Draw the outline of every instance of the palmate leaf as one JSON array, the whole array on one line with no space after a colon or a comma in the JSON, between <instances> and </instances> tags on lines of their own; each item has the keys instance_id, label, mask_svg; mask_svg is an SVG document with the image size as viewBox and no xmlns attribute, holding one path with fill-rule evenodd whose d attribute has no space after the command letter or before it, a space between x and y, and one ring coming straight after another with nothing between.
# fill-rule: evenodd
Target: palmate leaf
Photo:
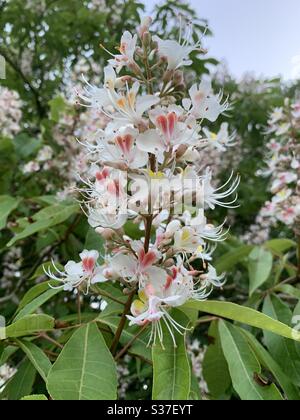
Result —
<instances>
[{"instance_id":1,"label":"palmate leaf","mask_svg":"<svg viewBox=\"0 0 300 420\"><path fill-rule=\"evenodd\" d=\"M23 318L28 315L29 315L33 313L40 307L49 300L63 290L61 289L54 289L48 288L48 290L41 294L41 295L34 299L18 312L18 313L14 319L14 323L15 322Z\"/></svg>"},{"instance_id":2,"label":"palmate leaf","mask_svg":"<svg viewBox=\"0 0 300 420\"><path fill-rule=\"evenodd\" d=\"M0 230L4 228L5 228L9 214L18 207L18 206L21 201L21 199L5 195L1 195L3 196L0 196Z\"/></svg>"},{"instance_id":3,"label":"palmate leaf","mask_svg":"<svg viewBox=\"0 0 300 420\"><path fill-rule=\"evenodd\" d=\"M254 247L251 245L242 245L232 250L221 256L218 260L216 264L216 269L219 274L230 270L237 264L245 260L246 257L250 254Z\"/></svg>"},{"instance_id":4,"label":"palmate leaf","mask_svg":"<svg viewBox=\"0 0 300 420\"><path fill-rule=\"evenodd\" d=\"M208 387L210 395L214 398L217 399L224 397L224 396L231 385L231 380L230 375L228 370L228 366L222 349L218 328L218 321L212 322L208 332L209 336L213 341L209 346L205 354L203 362L203 375Z\"/></svg>"},{"instance_id":5,"label":"palmate leaf","mask_svg":"<svg viewBox=\"0 0 300 420\"><path fill-rule=\"evenodd\" d=\"M17 343L21 349L22 349L41 376L46 383L47 377L51 368L51 363L43 351L38 346L33 343L29 341L23 340L16 340Z\"/></svg>"},{"instance_id":6,"label":"palmate leaf","mask_svg":"<svg viewBox=\"0 0 300 420\"><path fill-rule=\"evenodd\" d=\"M255 291L262 285L266 282L272 270L273 261L273 257L271 252L266 250L262 247L255 247L249 255L248 260L249 283L250 281L249 289L249 293L251 297Z\"/></svg>"},{"instance_id":7,"label":"palmate leaf","mask_svg":"<svg viewBox=\"0 0 300 420\"><path fill-rule=\"evenodd\" d=\"M290 248L294 248L296 247L296 243L293 241L289 239L285 239L284 238L280 239L274 239L270 240L265 243L264 242L264 247L269 249L274 252L281 253L282 253L290 249Z\"/></svg>"},{"instance_id":8,"label":"palmate leaf","mask_svg":"<svg viewBox=\"0 0 300 420\"><path fill-rule=\"evenodd\" d=\"M153 345L152 349L153 371L153 379L152 400L188 400L189 398L191 386L191 377L190 366L186 351L185 336L180 334L173 330L177 347L175 347L171 336L166 326L162 324L164 349L160 343ZM187 317L182 312L174 310L171 315L180 325L187 326L189 321Z\"/></svg>"},{"instance_id":9,"label":"palmate leaf","mask_svg":"<svg viewBox=\"0 0 300 420\"><path fill-rule=\"evenodd\" d=\"M264 341L270 353L282 368L285 373L289 376L295 385L300 386L300 360L298 351L300 350L300 344L294 341L271 333L265 330L264 335ZM291 325L292 313L287 305L274 295L271 295L266 298L264 302L263 310L267 315Z\"/></svg>"},{"instance_id":10,"label":"palmate leaf","mask_svg":"<svg viewBox=\"0 0 300 420\"><path fill-rule=\"evenodd\" d=\"M240 323L265 330L293 340L300 341L300 333L298 334L289 326L265 314L250 308L229 302L207 300L209 301L197 301L191 300L184 305L184 308L195 308L203 312L236 321Z\"/></svg>"},{"instance_id":11,"label":"palmate leaf","mask_svg":"<svg viewBox=\"0 0 300 420\"><path fill-rule=\"evenodd\" d=\"M35 214L33 217L34 222L27 225L25 227L21 232L15 235L7 245L9 247L13 245L20 240L28 237L40 231L42 231L59 224L62 223L78 212L79 208L77 204L67 206L63 205L56 204L48 207Z\"/></svg>"},{"instance_id":12,"label":"palmate leaf","mask_svg":"<svg viewBox=\"0 0 300 420\"><path fill-rule=\"evenodd\" d=\"M50 371L47 382L47 388L49 393L54 400L112 400L116 399L117 393L117 381L116 366L111 354L106 345L104 340L95 323L90 323L80 328L75 332L67 343L56 361Z\"/></svg>"},{"instance_id":13,"label":"palmate leaf","mask_svg":"<svg viewBox=\"0 0 300 420\"><path fill-rule=\"evenodd\" d=\"M47 282L40 283L35 285L25 293L19 304L17 311L18 312L36 298L48 290L49 290L49 284L54 285L54 286L58 284L58 282L50 281L45 281ZM44 267L47 268L47 266Z\"/></svg>"},{"instance_id":14,"label":"palmate leaf","mask_svg":"<svg viewBox=\"0 0 300 420\"><path fill-rule=\"evenodd\" d=\"M25 358L20 364L17 371L13 377L9 381L0 396L0 399L5 398L9 400L19 400L23 397L31 393L33 385L35 380L36 374L36 369L29 360L30 359Z\"/></svg>"},{"instance_id":15,"label":"palmate leaf","mask_svg":"<svg viewBox=\"0 0 300 420\"><path fill-rule=\"evenodd\" d=\"M28 315L21 319L6 327L5 332L6 338L15 338L25 336L29 336L35 333L43 331L52 330L54 327L54 318L43 314L37 315Z\"/></svg>"},{"instance_id":16,"label":"palmate leaf","mask_svg":"<svg viewBox=\"0 0 300 420\"><path fill-rule=\"evenodd\" d=\"M273 384L267 386L262 383L260 384L256 379L261 373L261 367L254 353L250 347L246 339L243 335L240 329L227 322L220 320L219 323L219 330L221 343L224 354L227 361L229 370L233 385L235 390L242 400L281 400L283 399L277 387Z\"/></svg>"},{"instance_id":17,"label":"palmate leaf","mask_svg":"<svg viewBox=\"0 0 300 420\"><path fill-rule=\"evenodd\" d=\"M250 332L245 330L241 330L246 337L246 338L261 364L271 372L289 400L300 400L300 393L296 386L292 383L290 379L275 360L272 357L268 352Z\"/></svg>"}]
</instances>

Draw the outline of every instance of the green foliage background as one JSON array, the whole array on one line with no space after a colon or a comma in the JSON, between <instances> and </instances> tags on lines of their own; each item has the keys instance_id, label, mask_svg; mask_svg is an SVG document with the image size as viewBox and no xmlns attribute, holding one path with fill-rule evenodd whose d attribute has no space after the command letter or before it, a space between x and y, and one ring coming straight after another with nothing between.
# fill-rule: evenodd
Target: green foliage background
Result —
<instances>
[{"instance_id":1,"label":"green foliage background","mask_svg":"<svg viewBox=\"0 0 300 420\"><path fill-rule=\"evenodd\" d=\"M107 349L118 324L121 304L110 301L109 296L117 296L121 303L125 296L115 286L107 285L93 292L102 294L110 304L104 311L92 310L91 303L100 303L97 297L85 298L82 319L87 324L76 330L76 299L49 287L42 270L55 255L61 262L76 258L83 247L102 249L102 239L90 229L77 204L70 200L58 201L55 193L63 187L57 173L50 171L25 175L19 168L35 158L43 146L50 145L58 156L63 147L56 143L54 131L61 114L79 112L66 105L59 94L66 89L66 68L72 69L83 56L103 66L108 55L99 47L100 41L109 51L114 49L124 29L135 30L139 23L139 16L144 10L144 3L131 0L121 1L105 0L105 9L91 10L89 0L44 0L42 8L26 6L23 0L0 1L0 53L7 61L7 78L0 81L1 85L18 92L23 102L22 131L12 139L5 138L0 131L0 279L8 267L7 254L13 249L19 249L16 257L17 267L12 283L8 286L0 280L0 314L8 320L7 340L0 342L0 366L8 362L18 371L2 390L1 398L15 400L31 395L31 399L45 399L49 394L56 399L86 399L116 398L116 374L113 360ZM238 165L233 167L231 156L220 177L226 179L233 168L241 174L242 180L239 192L239 208L233 211L235 216L229 240L219 247L216 263L219 272L227 271L229 280L223 291L213 296L218 302L188 307L176 315L181 319L188 317L195 327L193 336L209 347L202 365L210 399L300 399L300 344L293 341L290 330L292 314L299 315L300 290L297 278L296 244L291 232L284 232L280 226L267 243L260 247L241 243L238 237L248 230L261 206L268 199L267 180L255 177L263 159L265 139L262 133L272 108L283 104L285 97L293 97L299 86L286 86L279 80L263 81L270 86L262 91L257 88L264 82L253 80L251 89L241 92L237 81L227 75L221 86L225 94L234 97L233 108L224 119L236 130L241 142L238 151L242 156ZM160 348L146 349L146 337L142 336L130 347L128 364L130 384L125 398L151 399L152 375L154 370L153 398L201 399L197 382L188 372L189 361L182 341L177 349L167 353ZM154 10L154 25L159 35L177 37L178 29L174 21L179 12L195 22L195 36L206 29L207 21L199 18L187 4L178 0L171 0ZM56 385L67 375L65 371L72 366L72 352L79 352L86 361L92 360L98 347L106 369L97 364L85 373L81 391L77 394L76 383L70 384L69 395ZM193 80L208 71L208 67L218 63L213 58L201 59L195 55L189 78ZM175 394L169 392L170 377L166 370L172 360L172 369L184 370L182 382L174 385ZM29 48L32 58L32 73L26 74L21 67L22 56ZM126 345L135 335L134 329L126 329L121 338L122 345ZM275 325L266 318L260 318L256 309L276 320ZM240 304L244 308L222 304L221 295L226 301ZM99 379L93 383L92 375L96 372ZM234 320L235 325L217 318ZM49 179L54 187L47 191ZM114 18L116 8L121 19ZM240 321L248 326L242 329ZM225 216L221 210L217 217ZM205 36L211 36L208 28ZM297 281L285 283L291 278ZM215 80L216 87L221 81Z\"/></svg>"}]
</instances>

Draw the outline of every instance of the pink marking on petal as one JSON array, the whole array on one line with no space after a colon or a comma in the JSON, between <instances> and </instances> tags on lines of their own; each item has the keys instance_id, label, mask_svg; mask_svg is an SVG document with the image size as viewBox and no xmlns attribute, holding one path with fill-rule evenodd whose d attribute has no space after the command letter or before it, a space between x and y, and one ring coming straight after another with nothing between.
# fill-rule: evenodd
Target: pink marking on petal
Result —
<instances>
[{"instance_id":1,"label":"pink marking on petal","mask_svg":"<svg viewBox=\"0 0 300 420\"><path fill-rule=\"evenodd\" d=\"M149 267L155 262L157 258L155 252L151 251L148 251L150 252L146 253L140 262L140 266L141 270L144 270Z\"/></svg>"},{"instance_id":2,"label":"pink marking on petal","mask_svg":"<svg viewBox=\"0 0 300 420\"><path fill-rule=\"evenodd\" d=\"M102 171L97 171L95 175L97 181L102 181L106 179L109 175L109 170L106 166Z\"/></svg>"},{"instance_id":3,"label":"pink marking on petal","mask_svg":"<svg viewBox=\"0 0 300 420\"><path fill-rule=\"evenodd\" d=\"M152 284L147 284L145 287L145 292L148 297L154 296L155 294L155 290Z\"/></svg>"},{"instance_id":4,"label":"pink marking on petal","mask_svg":"<svg viewBox=\"0 0 300 420\"><path fill-rule=\"evenodd\" d=\"M156 122L158 127L167 138L168 136L168 122L166 117L167 116L161 115L157 117Z\"/></svg>"},{"instance_id":5,"label":"pink marking on petal","mask_svg":"<svg viewBox=\"0 0 300 420\"><path fill-rule=\"evenodd\" d=\"M164 286L165 290L166 290L170 287L173 282L174 278L172 276L168 275L167 278L166 282Z\"/></svg>"},{"instance_id":6,"label":"pink marking on petal","mask_svg":"<svg viewBox=\"0 0 300 420\"><path fill-rule=\"evenodd\" d=\"M115 138L115 144L120 148L124 155L128 155L130 152L132 148L134 141L133 137L131 135L127 134L128 135L120 136L120 135Z\"/></svg>"},{"instance_id":7,"label":"pink marking on petal","mask_svg":"<svg viewBox=\"0 0 300 420\"><path fill-rule=\"evenodd\" d=\"M94 271L96 260L90 257L87 257L82 260L82 262L83 268L85 272L92 273Z\"/></svg>"},{"instance_id":8,"label":"pink marking on petal","mask_svg":"<svg viewBox=\"0 0 300 420\"><path fill-rule=\"evenodd\" d=\"M175 125L177 122L177 116L175 112L172 112L167 115L168 126L169 138L171 138L172 137L174 133Z\"/></svg>"},{"instance_id":9,"label":"pink marking on petal","mask_svg":"<svg viewBox=\"0 0 300 420\"><path fill-rule=\"evenodd\" d=\"M113 195L116 195L114 196L119 197L121 189L120 188L120 184L118 180L112 180L108 183L107 187L107 191Z\"/></svg>"}]
</instances>

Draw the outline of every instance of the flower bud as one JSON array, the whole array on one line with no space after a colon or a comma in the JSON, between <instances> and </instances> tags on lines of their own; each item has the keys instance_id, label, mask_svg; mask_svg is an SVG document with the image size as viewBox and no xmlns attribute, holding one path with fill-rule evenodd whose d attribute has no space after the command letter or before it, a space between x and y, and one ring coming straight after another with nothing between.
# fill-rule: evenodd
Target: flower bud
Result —
<instances>
[{"instance_id":1,"label":"flower bud","mask_svg":"<svg viewBox=\"0 0 300 420\"><path fill-rule=\"evenodd\" d=\"M176 152L176 158L178 158L178 159L182 157L186 152L188 148L188 146L183 144L179 146Z\"/></svg>"},{"instance_id":2,"label":"flower bud","mask_svg":"<svg viewBox=\"0 0 300 420\"><path fill-rule=\"evenodd\" d=\"M162 79L164 83L165 82L166 83L171 81L173 77L174 72L172 71L174 70L167 70L164 74Z\"/></svg>"},{"instance_id":3,"label":"flower bud","mask_svg":"<svg viewBox=\"0 0 300 420\"><path fill-rule=\"evenodd\" d=\"M179 220L172 220L168 225L166 229L165 236L167 238L172 238L177 230L180 229L181 225L181 224Z\"/></svg>"},{"instance_id":4,"label":"flower bud","mask_svg":"<svg viewBox=\"0 0 300 420\"><path fill-rule=\"evenodd\" d=\"M175 71L173 78L174 82L174 83L176 86L182 84L184 84L184 81L183 72L179 70Z\"/></svg>"},{"instance_id":5,"label":"flower bud","mask_svg":"<svg viewBox=\"0 0 300 420\"><path fill-rule=\"evenodd\" d=\"M138 28L137 32L140 37L141 39L145 33L149 31L149 28L152 23L152 18L150 16L146 16L146 17L142 19L141 24Z\"/></svg>"},{"instance_id":6,"label":"flower bud","mask_svg":"<svg viewBox=\"0 0 300 420\"><path fill-rule=\"evenodd\" d=\"M170 267L174 266L174 260L171 258L169 258L169 259L165 261L164 266L166 267Z\"/></svg>"},{"instance_id":7,"label":"flower bud","mask_svg":"<svg viewBox=\"0 0 300 420\"><path fill-rule=\"evenodd\" d=\"M112 239L115 234L114 230L113 230L109 228L105 228L99 227L95 229L96 233L100 234L105 240L109 240Z\"/></svg>"},{"instance_id":8,"label":"flower bud","mask_svg":"<svg viewBox=\"0 0 300 420\"><path fill-rule=\"evenodd\" d=\"M145 32L143 35L142 39L143 41L144 46L147 48L151 45L151 40L152 40L151 36L149 32Z\"/></svg>"}]
</instances>

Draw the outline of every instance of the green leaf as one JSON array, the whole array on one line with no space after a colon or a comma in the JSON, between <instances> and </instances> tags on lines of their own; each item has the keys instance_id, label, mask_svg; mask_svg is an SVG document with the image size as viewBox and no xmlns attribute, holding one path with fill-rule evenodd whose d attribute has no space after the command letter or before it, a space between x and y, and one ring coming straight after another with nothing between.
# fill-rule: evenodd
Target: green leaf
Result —
<instances>
[{"instance_id":1,"label":"green leaf","mask_svg":"<svg viewBox=\"0 0 300 420\"><path fill-rule=\"evenodd\" d=\"M62 96L58 96L49 101L50 109L50 119L55 122L58 123L61 115L63 113L67 110L67 105L63 97Z\"/></svg>"},{"instance_id":2,"label":"green leaf","mask_svg":"<svg viewBox=\"0 0 300 420\"><path fill-rule=\"evenodd\" d=\"M133 239L139 240L144 234L142 230L140 230L139 226L140 225L132 222L133 221L128 221L124 226L124 231L126 235Z\"/></svg>"},{"instance_id":3,"label":"green leaf","mask_svg":"<svg viewBox=\"0 0 300 420\"><path fill-rule=\"evenodd\" d=\"M297 299L300 299L300 289L298 289L292 286L287 284L282 284L284 285L280 285L276 286L274 290L277 291L281 292L285 294L293 297Z\"/></svg>"},{"instance_id":4,"label":"green leaf","mask_svg":"<svg viewBox=\"0 0 300 420\"><path fill-rule=\"evenodd\" d=\"M219 333L218 330L218 321L212 322L208 332L209 337L212 339L212 343L209 346L205 354L202 367L203 367L203 375L208 387L210 393L214 399L218 399L226 394L226 391L230 388L231 384L231 380L226 359L225 359L223 351L221 346Z\"/></svg>"},{"instance_id":5,"label":"green leaf","mask_svg":"<svg viewBox=\"0 0 300 420\"><path fill-rule=\"evenodd\" d=\"M264 341L270 353L282 368L284 372L288 375L295 385L300 386L300 359L297 351L300 347L300 344L266 331L264 333ZM290 310L280 299L273 295L266 297L263 307L264 313L278 320L291 324L292 314Z\"/></svg>"},{"instance_id":6,"label":"green leaf","mask_svg":"<svg viewBox=\"0 0 300 420\"><path fill-rule=\"evenodd\" d=\"M221 273L229 271L237 264L245 260L253 249L253 246L249 245L244 245L239 247L232 250L225 254L220 258L218 260L215 267L218 273Z\"/></svg>"},{"instance_id":7,"label":"green leaf","mask_svg":"<svg viewBox=\"0 0 300 420\"><path fill-rule=\"evenodd\" d=\"M15 152L15 148L11 139L2 138L0 137L0 192L2 193L10 191L10 186L11 180L15 172L15 168L17 163L17 160Z\"/></svg>"},{"instance_id":8,"label":"green leaf","mask_svg":"<svg viewBox=\"0 0 300 420\"><path fill-rule=\"evenodd\" d=\"M245 330L241 330L246 337L252 349L256 355L262 365L271 372L280 386L283 390L289 400L300 400L300 396L299 391L293 384L290 379L284 372L279 365L271 356L268 352L258 341L251 333Z\"/></svg>"},{"instance_id":9,"label":"green leaf","mask_svg":"<svg viewBox=\"0 0 300 420\"><path fill-rule=\"evenodd\" d=\"M300 341L300 333L297 335L293 329L281 322L255 310L254 309L238 305L230 302L216 301L209 301L190 301L185 304L184 307L191 308L195 308L203 312L214 315L233 320L243 324L269 331L284 337Z\"/></svg>"},{"instance_id":10,"label":"green leaf","mask_svg":"<svg viewBox=\"0 0 300 420\"><path fill-rule=\"evenodd\" d=\"M20 399L23 401L48 401L47 397L45 395L39 394L35 394L37 395L32 395L26 396Z\"/></svg>"},{"instance_id":11,"label":"green leaf","mask_svg":"<svg viewBox=\"0 0 300 420\"><path fill-rule=\"evenodd\" d=\"M14 319L14 323L15 322L23 318L28 315L32 314L33 313L45 303L50 299L62 291L61 287L60 289L56 288L57 289L49 289L26 305L24 308L19 311L17 315Z\"/></svg>"},{"instance_id":12,"label":"green leaf","mask_svg":"<svg viewBox=\"0 0 300 420\"><path fill-rule=\"evenodd\" d=\"M45 230L51 227L62 223L68 219L73 215L78 212L79 207L76 203L76 205L65 206L61 205L56 205L50 206L42 210L33 216L33 219L36 221L27 225L24 230L16 235L12 239L7 245L9 247L13 245L18 241L34 234L40 231Z\"/></svg>"},{"instance_id":13,"label":"green leaf","mask_svg":"<svg viewBox=\"0 0 300 420\"><path fill-rule=\"evenodd\" d=\"M249 279L250 282L249 291L250 296L262 285L266 282L272 270L273 261L273 257L271 252L266 250L262 247L255 247L249 255L248 265Z\"/></svg>"},{"instance_id":14,"label":"green leaf","mask_svg":"<svg viewBox=\"0 0 300 420\"><path fill-rule=\"evenodd\" d=\"M28 358L34 366L45 382L47 381L47 377L51 368L51 363L43 351L37 346L33 343L29 341L23 340L16 340L17 343L27 356Z\"/></svg>"},{"instance_id":15,"label":"green leaf","mask_svg":"<svg viewBox=\"0 0 300 420\"><path fill-rule=\"evenodd\" d=\"M283 253L291 248L292 248L296 247L296 243L293 241L289 239L273 239L264 243L264 247L268 248L269 249L274 252L281 253Z\"/></svg>"},{"instance_id":16,"label":"green leaf","mask_svg":"<svg viewBox=\"0 0 300 420\"><path fill-rule=\"evenodd\" d=\"M33 138L29 136L25 133L22 133L18 135L13 139L13 143L14 143L17 156L22 159L25 159L32 155L36 154L36 153L41 146L42 142L41 139Z\"/></svg>"},{"instance_id":17,"label":"green leaf","mask_svg":"<svg viewBox=\"0 0 300 420\"><path fill-rule=\"evenodd\" d=\"M34 286L26 292L22 299L20 303L17 311L19 311L22 309L35 299L41 295L46 291L49 290L49 285L50 283L53 287L59 283L51 280L46 282L40 283ZM60 269L59 265L58 268Z\"/></svg>"},{"instance_id":18,"label":"green leaf","mask_svg":"<svg viewBox=\"0 0 300 420\"><path fill-rule=\"evenodd\" d=\"M8 215L17 208L22 199L9 196L5 195L1 195L3 196L0 196L0 230L6 227Z\"/></svg>"},{"instance_id":19,"label":"green leaf","mask_svg":"<svg viewBox=\"0 0 300 420\"><path fill-rule=\"evenodd\" d=\"M186 351L185 340L185 336L178 334L173 328L173 333L175 338L177 347L175 347L169 331L165 324L162 325L163 337L163 341L164 349L160 343L152 346L153 374L153 379L152 400L186 400L189 398L191 385L191 377L190 366ZM181 326L187 326L188 322L188 318L182 313L174 310L171 315Z\"/></svg>"},{"instance_id":20,"label":"green leaf","mask_svg":"<svg viewBox=\"0 0 300 420\"><path fill-rule=\"evenodd\" d=\"M219 330L221 343L225 358L226 358L233 386L235 390L242 400L282 400L283 398L275 385L273 384L269 386L261 385L255 380L255 376L261 374L261 367L256 357L239 328L236 327L225 321L219 321Z\"/></svg>"},{"instance_id":21,"label":"green leaf","mask_svg":"<svg viewBox=\"0 0 300 420\"><path fill-rule=\"evenodd\" d=\"M24 336L28 336L38 332L54 329L54 319L47 315L42 314L38 315L28 315L7 327L6 330L6 338L14 338Z\"/></svg>"},{"instance_id":22,"label":"green leaf","mask_svg":"<svg viewBox=\"0 0 300 420\"><path fill-rule=\"evenodd\" d=\"M31 393L32 389L35 379L36 375L36 371L34 367L30 361L26 357L21 363L15 375L10 379L5 388L3 392L0 396L1 398L5 397L9 400L19 400L23 397Z\"/></svg>"},{"instance_id":23,"label":"green leaf","mask_svg":"<svg viewBox=\"0 0 300 420\"><path fill-rule=\"evenodd\" d=\"M85 325L76 331L65 346L49 373L47 385L49 393L54 400L111 400L116 399L117 387L117 380L115 363L95 323Z\"/></svg>"},{"instance_id":24,"label":"green leaf","mask_svg":"<svg viewBox=\"0 0 300 420\"><path fill-rule=\"evenodd\" d=\"M7 362L12 355L17 351L18 351L18 347L8 345L10 346L5 347L2 352L1 354L0 361L0 367Z\"/></svg>"}]
</instances>

